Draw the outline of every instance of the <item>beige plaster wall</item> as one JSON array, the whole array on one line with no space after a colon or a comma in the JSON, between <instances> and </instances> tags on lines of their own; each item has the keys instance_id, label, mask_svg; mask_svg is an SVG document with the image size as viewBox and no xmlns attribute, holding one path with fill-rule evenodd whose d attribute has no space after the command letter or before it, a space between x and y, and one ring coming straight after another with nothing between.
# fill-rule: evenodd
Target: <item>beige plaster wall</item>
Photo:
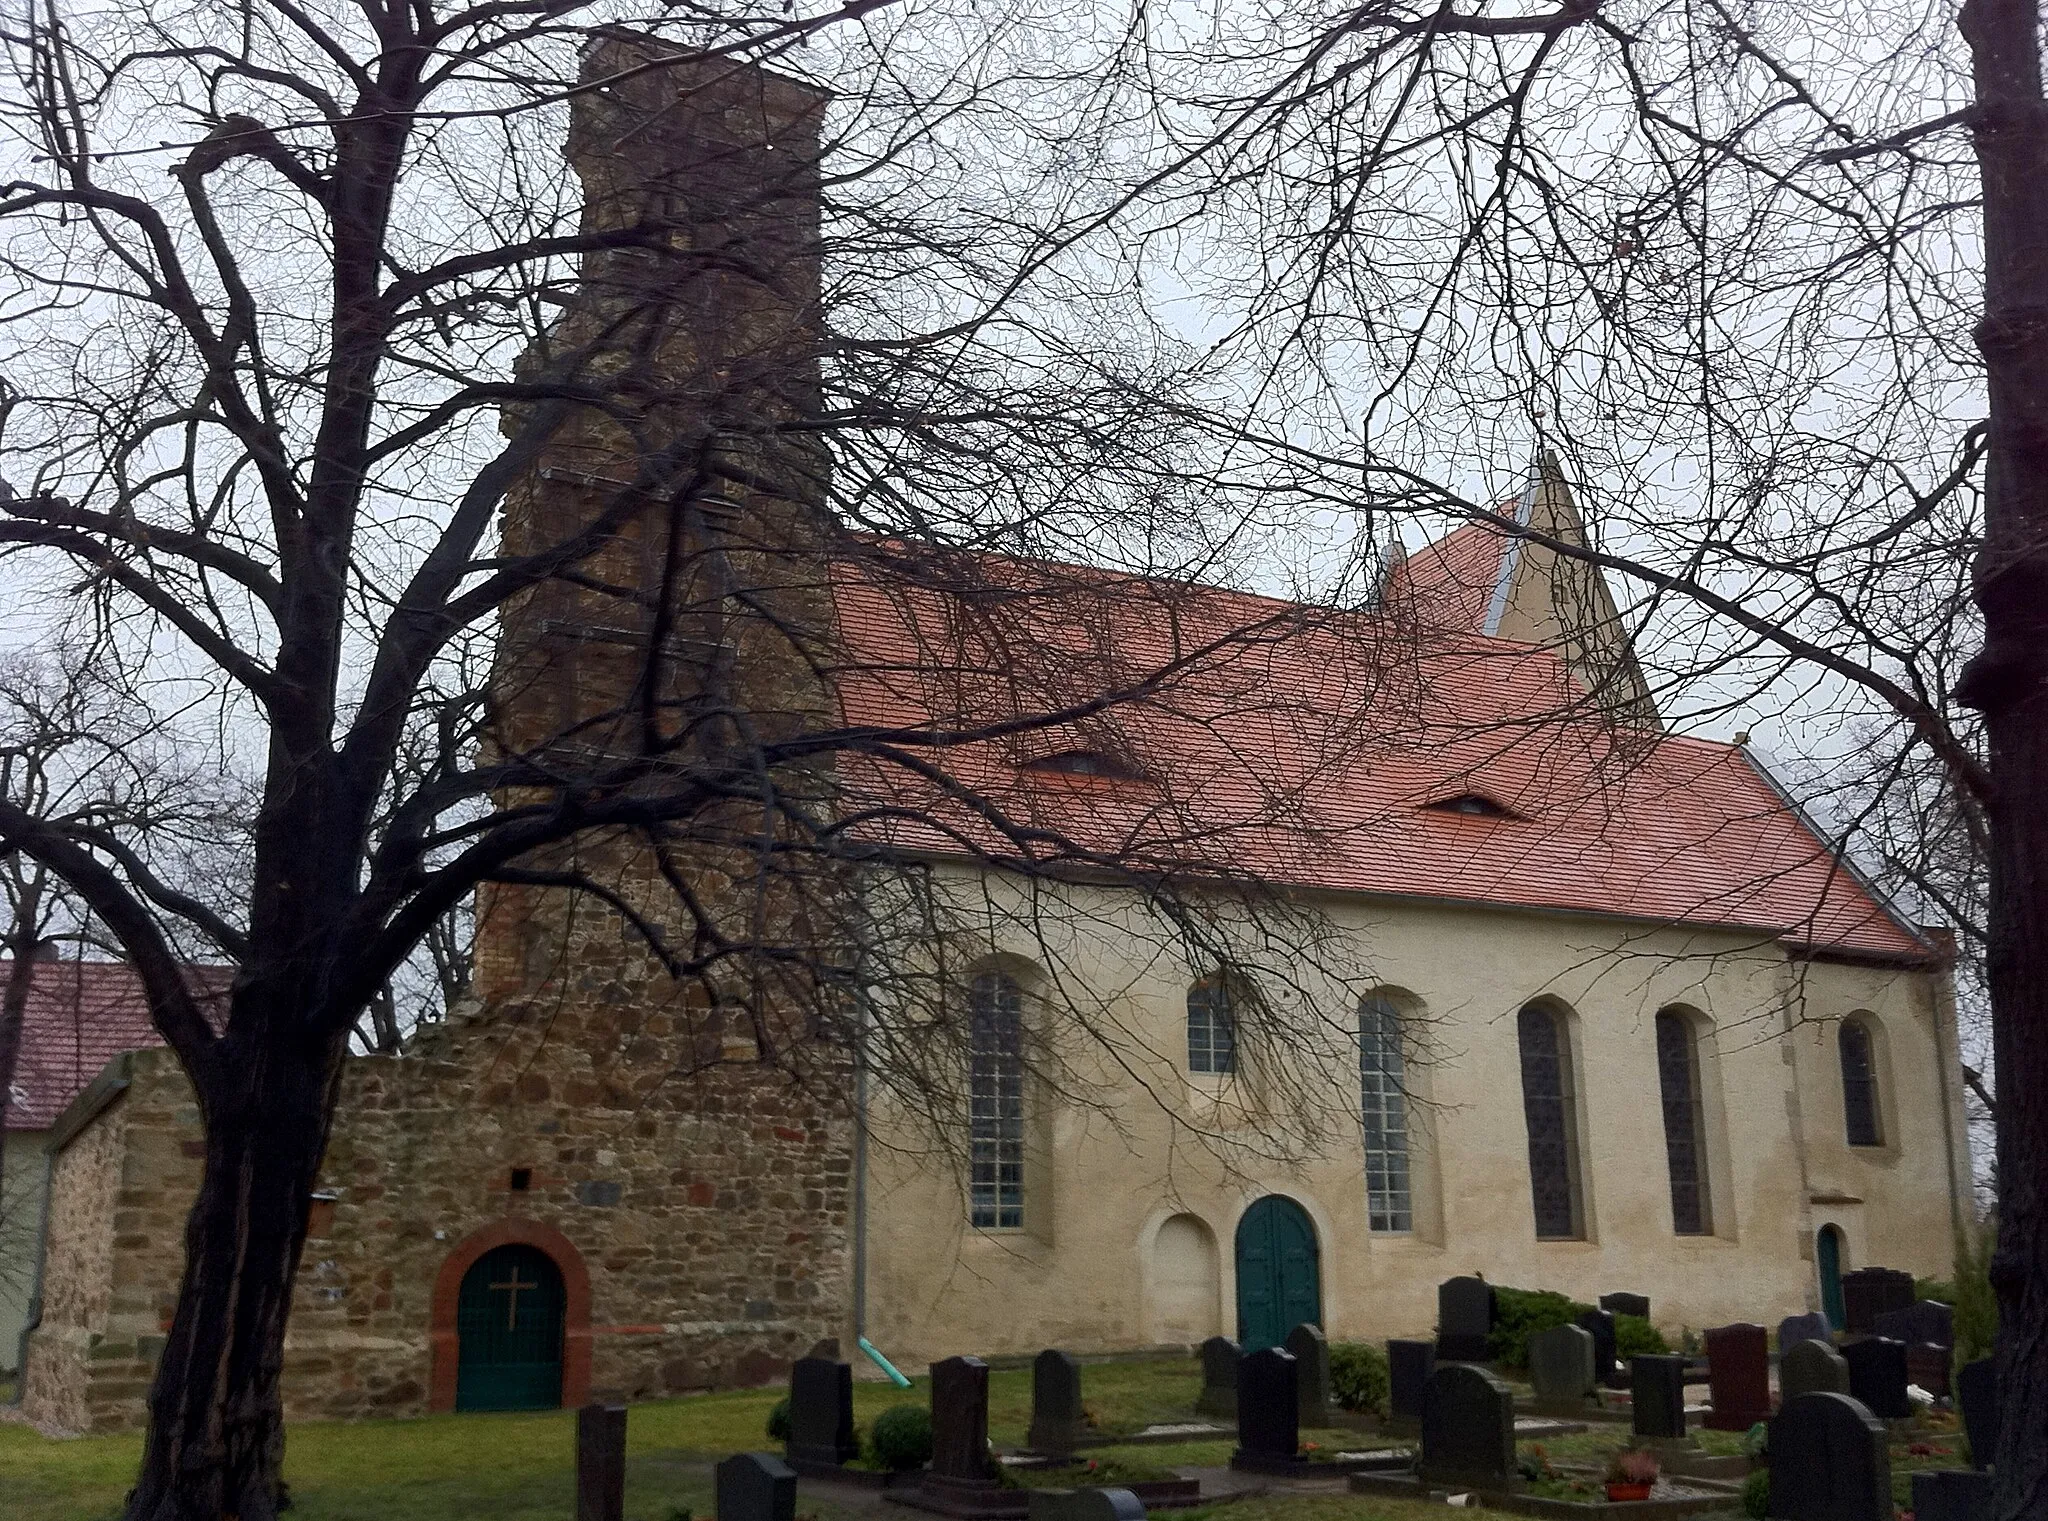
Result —
<instances>
[{"instance_id":1,"label":"beige plaster wall","mask_svg":"<svg viewBox=\"0 0 2048 1521\"><path fill-rule=\"evenodd\" d=\"M44 1147L48 1132L9 1132L4 1135L4 1151L0 1151L0 1373L11 1373L18 1368L20 1341L35 1276L47 1175Z\"/></svg>"},{"instance_id":2,"label":"beige plaster wall","mask_svg":"<svg viewBox=\"0 0 2048 1521\"><path fill-rule=\"evenodd\" d=\"M1811 1234L1822 1217L1844 1221L1851 1265L1874 1262L1931 1274L1951 1265L1951 1177L1967 1177L1952 1040L1937 1054L1934 974L1791 962L1775 944L1583 918L1353 899L1324 906L1354 951L1359 974L1348 990L1332 972L1298 1018L1307 1048L1344 1039L1358 988L1379 985L1412 996L1421 1046L1411 1069L1417 1229L1401 1236L1368 1231L1353 1066L1331 1062L1321 1155L1296 1163L1258 1154L1290 1128L1278 1114L1230 1116L1231 1095L1259 1089L1257 1073L1215 1080L1185 1073L1185 966L1093 889L1074 889L1079 930L1052 930L1050 951L1018 929L998 930L991 948L1103 1000L1094 1021L1131 1031L1122 1049L1070 1054L1077 1089L1092 1075L1096 1102L1051 1103L1039 1084L1030 1129L1036 1190L1022 1232L969 1229L960 1172L878 1095L876 1134L903 1138L876 1151L869 1185L867 1333L886 1353L911 1365L958 1352L1010 1353L1052 1344L1090 1351L1236 1333L1233 1236L1242 1213L1266 1192L1286 1193L1306 1208L1319 1234L1325 1328L1337 1338L1428 1334L1439 1280L1462 1272L1588 1299L1620 1288L1650 1294L1657 1322L1672 1329L1775 1318L1817 1305ZM1580 1242L1535 1240L1514 1015L1539 994L1570 1007L1587 1232ZM1712 1022L1700 1046L1713 1234L1674 1235L1653 1033L1655 1011L1676 1003ZM1843 1146L1834 1020L1863 1009L1883 1028L1886 1148ZM1190 1312L1189 1241L1206 1231L1217 1248L1209 1313ZM1154 1265L1162 1225L1167 1231L1166 1263Z\"/></svg>"}]
</instances>

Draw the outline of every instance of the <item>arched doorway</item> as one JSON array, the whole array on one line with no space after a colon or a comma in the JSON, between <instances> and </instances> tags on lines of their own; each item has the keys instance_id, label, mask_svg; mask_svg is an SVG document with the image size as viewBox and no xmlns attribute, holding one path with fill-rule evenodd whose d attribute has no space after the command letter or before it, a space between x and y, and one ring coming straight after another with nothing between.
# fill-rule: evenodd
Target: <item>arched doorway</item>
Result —
<instances>
[{"instance_id":1,"label":"arched doorway","mask_svg":"<svg viewBox=\"0 0 2048 1521\"><path fill-rule=\"evenodd\" d=\"M1822 1226L1817 1239L1816 1254L1823 1310L1832 1326L1839 1331L1845 1326L1846 1316L1842 1290L1843 1240L1841 1231L1833 1224Z\"/></svg>"},{"instance_id":2,"label":"arched doorway","mask_svg":"<svg viewBox=\"0 0 2048 1521\"><path fill-rule=\"evenodd\" d=\"M1314 1226L1303 1209L1288 1197L1273 1195L1255 1201L1238 1225L1235 1247L1238 1311L1238 1340L1246 1353L1281 1344L1292 1327L1305 1322L1321 1325L1319 1262Z\"/></svg>"},{"instance_id":3,"label":"arched doorway","mask_svg":"<svg viewBox=\"0 0 2048 1521\"><path fill-rule=\"evenodd\" d=\"M1219 1333L1219 1266L1216 1240L1208 1225L1192 1213L1172 1216L1159 1226L1151 1248L1149 1297L1152 1327L1150 1340L1155 1343L1199 1343Z\"/></svg>"},{"instance_id":4,"label":"arched doorway","mask_svg":"<svg viewBox=\"0 0 2048 1521\"><path fill-rule=\"evenodd\" d=\"M499 1246L481 1255L462 1277L456 1315L458 1343L456 1409L466 1411L555 1409L562 1403L566 1295L562 1273L547 1252L527 1243Z\"/></svg>"}]
</instances>

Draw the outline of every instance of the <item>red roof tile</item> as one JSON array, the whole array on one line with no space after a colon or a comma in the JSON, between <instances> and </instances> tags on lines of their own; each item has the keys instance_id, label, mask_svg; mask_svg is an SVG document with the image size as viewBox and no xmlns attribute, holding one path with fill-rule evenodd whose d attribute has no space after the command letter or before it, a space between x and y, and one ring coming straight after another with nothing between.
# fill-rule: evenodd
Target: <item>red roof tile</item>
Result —
<instances>
[{"instance_id":1,"label":"red roof tile","mask_svg":"<svg viewBox=\"0 0 2048 1521\"><path fill-rule=\"evenodd\" d=\"M51 960L36 965L24 1018L22 1039L7 1119L9 1130L19 1131L45 1130L116 1054L163 1044L153 1025L139 978L125 962ZM234 975L231 967L195 966L187 968L197 987L224 991ZM6 976L12 962L0 957L0 980Z\"/></svg>"},{"instance_id":2,"label":"red roof tile","mask_svg":"<svg viewBox=\"0 0 2048 1521\"><path fill-rule=\"evenodd\" d=\"M1418 626L1426 631L1480 633L1495 591L1509 539L1484 524L1466 524L1397 563L1388 590L1389 600L1403 599L1413 608Z\"/></svg>"},{"instance_id":3,"label":"red roof tile","mask_svg":"<svg viewBox=\"0 0 2048 1521\"><path fill-rule=\"evenodd\" d=\"M1053 732L989 738L917 753L1003 812L998 824L941 799L942 786L865 753L841 761L850 797L878 805L869 834L909 850L1082 867L1091 859L1311 888L1595 913L1632 920L1735 927L1800 944L1876 957L1924 958L1929 948L1874 900L1738 747L1611 726L1589 712L1558 658L1540 649L1467 634L1417 634L1410 620L1329 611L1222 590L986 556L962 556L918 590L849 560L836 573L846 660L841 697L850 722L968 734L1015 715L1073 713ZM1019 760L1075 747L1109 750L1148 773L1149 783L1022 770ZM1522 816L1502 819L1429 809L1427 804L1476 790ZM1143 679L1145 691L1091 715L1090 700ZM1435 563L1472 565L1478 551L1453 542Z\"/></svg>"}]
</instances>

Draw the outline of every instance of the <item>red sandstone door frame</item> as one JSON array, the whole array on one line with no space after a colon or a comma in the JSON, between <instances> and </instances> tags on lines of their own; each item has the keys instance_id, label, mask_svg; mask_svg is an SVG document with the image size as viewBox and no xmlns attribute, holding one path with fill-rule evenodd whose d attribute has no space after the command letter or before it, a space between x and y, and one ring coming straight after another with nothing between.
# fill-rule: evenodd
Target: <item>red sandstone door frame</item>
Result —
<instances>
[{"instance_id":1,"label":"red sandstone door frame","mask_svg":"<svg viewBox=\"0 0 2048 1521\"><path fill-rule=\"evenodd\" d=\"M470 1267L488 1252L503 1245L524 1244L545 1252L561 1272L564 1290L564 1339L562 1373L562 1407L575 1408L588 1401L592 1368L591 1291L588 1271L576 1247L560 1231L539 1222L514 1217L492 1222L468 1236L451 1250L438 1272L431 1302L429 1410L438 1414L456 1409L459 1353L457 1313L461 1284Z\"/></svg>"}]
</instances>

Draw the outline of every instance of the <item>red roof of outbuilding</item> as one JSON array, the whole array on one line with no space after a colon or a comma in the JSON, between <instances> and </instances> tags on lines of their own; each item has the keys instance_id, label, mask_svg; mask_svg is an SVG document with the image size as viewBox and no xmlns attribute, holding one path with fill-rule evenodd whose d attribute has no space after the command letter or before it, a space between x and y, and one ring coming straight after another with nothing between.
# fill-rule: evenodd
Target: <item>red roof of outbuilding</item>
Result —
<instances>
[{"instance_id":1,"label":"red roof of outbuilding","mask_svg":"<svg viewBox=\"0 0 2048 1521\"><path fill-rule=\"evenodd\" d=\"M869 573L857 555L838 568L836 594L847 659L840 690L849 722L970 734L1021 715L1069 713L1071 722L917 752L1001 814L993 820L943 796L946 785L864 752L841 761L850 796L877 806L865 828L903 849L1084 870L1092 861L1351 893L1387 894L1735 928L1806 946L1877 958L1925 959L1931 948L1879 903L1740 748L1606 723L1551 652L1399 617L1331 611L1224 590L981 555L937 561L918 588L897 573ZM1075 748L1111 751L1150 779L1133 781L1025 769L1022 760ZM1511 816L1489 818L1428 807L1471 792L1493 800ZM1453 542L1429 564L1474 566L1479 547ZM1091 715L1090 701L1142 681L1143 689ZM1439 589L1479 578L1430 578Z\"/></svg>"},{"instance_id":2,"label":"red roof of outbuilding","mask_svg":"<svg viewBox=\"0 0 2048 1521\"><path fill-rule=\"evenodd\" d=\"M50 960L36 963L23 1023L22 1038L7 1118L10 1131L46 1130L112 1058L124 1052L163 1044L153 1025L141 982L130 966L123 962ZM233 975L232 967L188 966L195 987L224 993ZM0 981L11 971L11 961L0 957Z\"/></svg>"}]
</instances>

